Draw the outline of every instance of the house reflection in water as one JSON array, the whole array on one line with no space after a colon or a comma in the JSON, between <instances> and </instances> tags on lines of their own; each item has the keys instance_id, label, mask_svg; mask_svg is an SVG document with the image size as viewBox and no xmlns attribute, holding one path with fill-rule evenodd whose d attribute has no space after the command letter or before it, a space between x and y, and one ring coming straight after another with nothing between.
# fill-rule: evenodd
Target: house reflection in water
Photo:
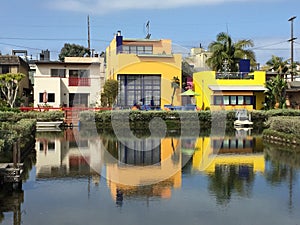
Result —
<instances>
[{"instance_id":1,"label":"house reflection in water","mask_svg":"<svg viewBox=\"0 0 300 225\"><path fill-rule=\"evenodd\" d=\"M230 165L241 166L242 169L246 166L250 168L255 172L264 172L265 168L265 161L263 152L263 148L262 137L258 136L242 135L243 136L235 135L237 136L213 137L201 137L197 139L196 146L196 150L193 156L193 169L196 170L203 171L207 173L213 173L217 167L228 166Z\"/></svg>"},{"instance_id":2,"label":"house reflection in water","mask_svg":"<svg viewBox=\"0 0 300 225\"><path fill-rule=\"evenodd\" d=\"M36 155L37 159L36 166L36 174L37 178L50 178L70 176L75 176L93 175L94 183L99 183L101 169L102 165L101 156L102 153L101 148L101 140L98 138L84 138L80 137L79 131L75 129L63 131L65 132L60 135L53 135L49 137L49 134L38 134L36 140Z\"/></svg>"},{"instance_id":3,"label":"house reflection in water","mask_svg":"<svg viewBox=\"0 0 300 225\"><path fill-rule=\"evenodd\" d=\"M118 149L117 159L115 163L106 164L106 170L107 182L111 192L112 198L115 199L117 205L121 206L124 200L132 198L144 199L148 202L149 198L153 198L157 197L162 198L170 198L172 193L172 189L181 187L181 164L180 143L180 139L170 138L163 138L165 139L150 140L146 139L117 141L117 151ZM134 149L129 147L127 146L134 146Z\"/></svg>"}]
</instances>

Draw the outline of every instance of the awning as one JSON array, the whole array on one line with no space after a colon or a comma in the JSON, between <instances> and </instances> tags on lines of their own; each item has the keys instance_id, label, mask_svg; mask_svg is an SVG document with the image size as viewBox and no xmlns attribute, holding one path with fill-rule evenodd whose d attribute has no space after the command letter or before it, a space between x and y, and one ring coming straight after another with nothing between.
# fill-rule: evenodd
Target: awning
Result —
<instances>
[{"instance_id":1,"label":"awning","mask_svg":"<svg viewBox=\"0 0 300 225\"><path fill-rule=\"evenodd\" d=\"M261 85L208 85L209 88L213 91L265 91L268 89Z\"/></svg>"}]
</instances>

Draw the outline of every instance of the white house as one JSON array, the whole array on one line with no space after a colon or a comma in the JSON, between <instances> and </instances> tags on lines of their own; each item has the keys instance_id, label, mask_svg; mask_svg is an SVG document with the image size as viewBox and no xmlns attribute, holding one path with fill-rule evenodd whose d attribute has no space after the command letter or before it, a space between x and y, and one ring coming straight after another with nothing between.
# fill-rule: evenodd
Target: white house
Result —
<instances>
[{"instance_id":1,"label":"white house","mask_svg":"<svg viewBox=\"0 0 300 225\"><path fill-rule=\"evenodd\" d=\"M54 61L40 61L36 62L36 73L34 79L34 107L42 106L46 104L50 106L57 107L65 106L66 107L82 106L89 107L100 104L100 93L105 81L105 77L104 58L100 57L66 57L64 62Z\"/></svg>"}]
</instances>

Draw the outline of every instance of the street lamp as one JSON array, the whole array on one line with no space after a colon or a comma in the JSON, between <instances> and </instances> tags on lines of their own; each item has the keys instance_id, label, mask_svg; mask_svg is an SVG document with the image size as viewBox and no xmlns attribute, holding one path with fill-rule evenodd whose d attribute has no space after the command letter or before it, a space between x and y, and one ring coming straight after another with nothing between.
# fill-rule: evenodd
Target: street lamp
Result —
<instances>
[{"instance_id":1,"label":"street lamp","mask_svg":"<svg viewBox=\"0 0 300 225\"><path fill-rule=\"evenodd\" d=\"M288 21L292 22L291 23L291 38L287 41L291 42L291 81L293 81L293 76L294 72L293 63L294 59L293 52L294 52L293 50L293 46L294 40L298 39L294 37L293 34L293 22L296 17L297 16L295 16L291 17Z\"/></svg>"}]
</instances>

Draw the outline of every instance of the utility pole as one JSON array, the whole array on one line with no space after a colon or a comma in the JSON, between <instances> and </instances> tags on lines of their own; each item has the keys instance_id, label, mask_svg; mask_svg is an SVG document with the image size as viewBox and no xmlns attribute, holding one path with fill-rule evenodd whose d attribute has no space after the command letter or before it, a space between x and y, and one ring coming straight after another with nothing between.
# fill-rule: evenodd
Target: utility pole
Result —
<instances>
[{"instance_id":1,"label":"utility pole","mask_svg":"<svg viewBox=\"0 0 300 225\"><path fill-rule=\"evenodd\" d=\"M87 18L88 32L88 44L89 56L91 56L91 49L90 46L91 48L90 43L90 25L89 14Z\"/></svg>"},{"instance_id":2,"label":"utility pole","mask_svg":"<svg viewBox=\"0 0 300 225\"><path fill-rule=\"evenodd\" d=\"M294 70L293 65L294 60L294 56L293 52L294 54L293 46L294 40L298 39L294 37L293 34L293 22L296 17L297 16L294 16L292 17L287 21L290 21L291 23L291 38L287 41L291 42L291 81L293 81Z\"/></svg>"}]
</instances>

